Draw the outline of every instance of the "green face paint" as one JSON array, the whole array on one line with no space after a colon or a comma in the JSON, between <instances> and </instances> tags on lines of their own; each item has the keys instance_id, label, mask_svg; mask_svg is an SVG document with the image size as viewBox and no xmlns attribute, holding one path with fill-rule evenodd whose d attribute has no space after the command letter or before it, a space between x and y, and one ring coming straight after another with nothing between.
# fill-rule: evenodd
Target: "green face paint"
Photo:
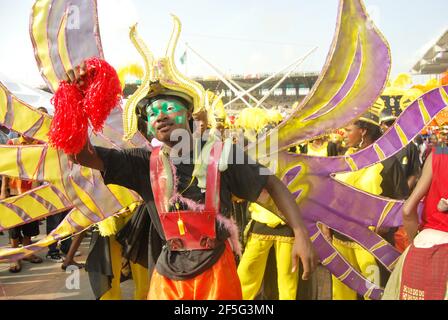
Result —
<instances>
[{"instance_id":1,"label":"green face paint","mask_svg":"<svg viewBox=\"0 0 448 320\"><path fill-rule=\"evenodd\" d=\"M177 124L181 124L185 123L186 119L185 115L180 115L182 116L176 116L175 119L175 123Z\"/></svg>"},{"instance_id":2,"label":"green face paint","mask_svg":"<svg viewBox=\"0 0 448 320\"><path fill-rule=\"evenodd\" d=\"M186 107L176 101L168 100L157 100L151 104L146 107L147 116L148 124L148 134L155 135L155 128L153 124L156 120L158 116L162 113L166 115L169 115L183 111L187 111ZM186 114L182 115L176 116L174 120L176 124L181 124L186 122Z\"/></svg>"}]
</instances>

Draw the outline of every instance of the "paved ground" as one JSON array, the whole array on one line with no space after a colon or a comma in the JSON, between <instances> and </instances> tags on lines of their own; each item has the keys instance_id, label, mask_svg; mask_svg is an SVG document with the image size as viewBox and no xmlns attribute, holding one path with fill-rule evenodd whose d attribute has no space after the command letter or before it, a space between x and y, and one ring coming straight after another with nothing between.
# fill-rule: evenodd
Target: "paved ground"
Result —
<instances>
[{"instance_id":1,"label":"paved ground","mask_svg":"<svg viewBox=\"0 0 448 320\"><path fill-rule=\"evenodd\" d=\"M95 299L89 283L87 273L82 269L77 272L63 271L61 268L61 263L56 263L45 259L46 251L43 251L38 255L43 258L44 262L40 264L32 264L28 262L22 262L22 272L15 274L8 272L8 264L0 264L0 300L17 299L28 299L33 300L37 299L50 300L91 300ZM322 300L327 300L331 298L331 280L328 271L324 268L320 266L316 272L318 287L317 299ZM121 284L123 299L132 299L133 293L133 283L131 279ZM83 241L79 249L83 255L75 258L77 262L85 262L86 257L88 250L90 238L86 237ZM5 234L0 236L0 246L8 245L8 235L6 231ZM45 222L41 227L41 235L32 239L34 241L41 239L45 233Z\"/></svg>"},{"instance_id":2,"label":"paved ground","mask_svg":"<svg viewBox=\"0 0 448 320\"><path fill-rule=\"evenodd\" d=\"M22 299L67 300L91 300L95 299L90 287L87 274L83 269L77 271L77 275L74 271L62 271L61 264L45 259L46 251L43 251L38 255L43 258L44 262L40 264L32 264L28 262L22 262L22 272L15 274L8 272L9 264L0 264L0 300L11 299ZM74 259L79 262L85 262L86 256L89 246L90 238L86 237L79 248L82 254ZM133 282L130 280L122 284L123 296L126 299L132 299ZM0 235L0 246L8 245L8 236L6 231L4 235ZM41 235L45 235L45 222L41 227ZM33 237L33 241L39 240L43 236ZM79 282L75 280L79 277Z\"/></svg>"}]
</instances>

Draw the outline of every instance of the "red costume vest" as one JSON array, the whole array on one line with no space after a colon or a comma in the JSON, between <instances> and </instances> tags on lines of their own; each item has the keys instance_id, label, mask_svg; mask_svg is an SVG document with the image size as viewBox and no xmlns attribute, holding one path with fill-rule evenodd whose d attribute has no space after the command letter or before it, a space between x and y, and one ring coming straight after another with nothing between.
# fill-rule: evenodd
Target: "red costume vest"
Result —
<instances>
[{"instance_id":1,"label":"red costume vest","mask_svg":"<svg viewBox=\"0 0 448 320\"><path fill-rule=\"evenodd\" d=\"M433 229L448 232L448 213L438 211L437 207L441 198L448 199L448 156L447 149L437 148L432 151L432 182L429 190L424 202L424 207L422 219L421 229Z\"/></svg>"},{"instance_id":2,"label":"red costume vest","mask_svg":"<svg viewBox=\"0 0 448 320\"><path fill-rule=\"evenodd\" d=\"M220 173L218 169L218 164L222 150L222 142L216 142L213 146L209 157L207 171L206 181L205 204L204 209L200 211L194 211L180 210L170 211L170 201L174 192L174 182L175 180L168 157L162 154L160 147L153 149L150 158L150 179L155 203L168 246L173 251L198 250L208 250L214 248L216 239L216 232L215 228L216 218L220 209Z\"/></svg>"}]
</instances>

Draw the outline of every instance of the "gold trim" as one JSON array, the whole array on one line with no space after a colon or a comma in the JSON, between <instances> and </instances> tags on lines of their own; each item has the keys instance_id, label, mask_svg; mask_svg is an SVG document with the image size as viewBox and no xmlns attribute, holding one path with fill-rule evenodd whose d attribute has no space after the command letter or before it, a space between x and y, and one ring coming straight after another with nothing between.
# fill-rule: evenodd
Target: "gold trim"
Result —
<instances>
[{"instance_id":1,"label":"gold trim","mask_svg":"<svg viewBox=\"0 0 448 320\"><path fill-rule=\"evenodd\" d=\"M346 163L348 164L352 171L357 171L359 170L355 162L351 156L346 156L345 159Z\"/></svg>"},{"instance_id":2,"label":"gold trim","mask_svg":"<svg viewBox=\"0 0 448 320\"><path fill-rule=\"evenodd\" d=\"M310 240L313 241L321 234L321 232L319 229L314 235L310 237Z\"/></svg>"},{"instance_id":3,"label":"gold trim","mask_svg":"<svg viewBox=\"0 0 448 320\"><path fill-rule=\"evenodd\" d=\"M328 257L324 259L321 263L322 263L322 265L326 266L332 262L336 257L338 254L338 252L336 251Z\"/></svg>"},{"instance_id":4,"label":"gold trim","mask_svg":"<svg viewBox=\"0 0 448 320\"><path fill-rule=\"evenodd\" d=\"M431 122L431 118L423 101L424 100L420 98L418 101L419 108L423 119L425 124L426 125L427 125Z\"/></svg>"},{"instance_id":5,"label":"gold trim","mask_svg":"<svg viewBox=\"0 0 448 320\"><path fill-rule=\"evenodd\" d=\"M277 241L289 243L293 244L295 239L294 237L290 237L273 235L264 235L255 233L251 233L251 235L250 236L254 238L254 239L268 241Z\"/></svg>"},{"instance_id":6,"label":"gold trim","mask_svg":"<svg viewBox=\"0 0 448 320\"><path fill-rule=\"evenodd\" d=\"M388 243L388 242L384 240L382 240L380 241L371 247L368 251L374 252L375 251L389 244Z\"/></svg>"},{"instance_id":7,"label":"gold trim","mask_svg":"<svg viewBox=\"0 0 448 320\"><path fill-rule=\"evenodd\" d=\"M374 149L376 153L378 156L378 157L381 161L385 159L386 157L382 149L375 143L374 145Z\"/></svg>"},{"instance_id":8,"label":"gold trim","mask_svg":"<svg viewBox=\"0 0 448 320\"><path fill-rule=\"evenodd\" d=\"M348 270L345 272L339 277L338 278L341 282L344 281L353 270L352 267L349 266Z\"/></svg>"},{"instance_id":9,"label":"gold trim","mask_svg":"<svg viewBox=\"0 0 448 320\"><path fill-rule=\"evenodd\" d=\"M379 127L380 126L379 123L374 121L374 120L366 118L364 116L360 116L362 117L358 118L358 121L361 121L369 123Z\"/></svg>"},{"instance_id":10,"label":"gold trim","mask_svg":"<svg viewBox=\"0 0 448 320\"><path fill-rule=\"evenodd\" d=\"M398 136L399 136L401 142L403 146L405 146L409 144L409 141L401 127L398 123L395 123L394 127Z\"/></svg>"},{"instance_id":11,"label":"gold trim","mask_svg":"<svg viewBox=\"0 0 448 320\"><path fill-rule=\"evenodd\" d=\"M360 248L360 244L359 246L355 241L350 240L348 241L344 241L339 239L335 237L333 237L333 244L337 244L348 248L354 248L352 249L359 248Z\"/></svg>"},{"instance_id":12,"label":"gold trim","mask_svg":"<svg viewBox=\"0 0 448 320\"><path fill-rule=\"evenodd\" d=\"M439 90L439 92L442 98L446 105L448 105L448 94L444 88L445 87L440 87Z\"/></svg>"},{"instance_id":13,"label":"gold trim","mask_svg":"<svg viewBox=\"0 0 448 320\"><path fill-rule=\"evenodd\" d=\"M364 299L371 299L371 293L372 295L374 288L375 290L376 285L370 281L368 281L372 284L371 286L364 295L363 294Z\"/></svg>"},{"instance_id":14,"label":"gold trim","mask_svg":"<svg viewBox=\"0 0 448 320\"><path fill-rule=\"evenodd\" d=\"M376 227L376 230L379 229L382 224L392 209L395 205L397 203L393 202L388 202L383 209L382 213L381 214L380 218Z\"/></svg>"},{"instance_id":15,"label":"gold trim","mask_svg":"<svg viewBox=\"0 0 448 320\"><path fill-rule=\"evenodd\" d=\"M396 264L397 264L401 257L401 255L397 257L393 262L388 265L388 269L391 270L395 269Z\"/></svg>"}]
</instances>

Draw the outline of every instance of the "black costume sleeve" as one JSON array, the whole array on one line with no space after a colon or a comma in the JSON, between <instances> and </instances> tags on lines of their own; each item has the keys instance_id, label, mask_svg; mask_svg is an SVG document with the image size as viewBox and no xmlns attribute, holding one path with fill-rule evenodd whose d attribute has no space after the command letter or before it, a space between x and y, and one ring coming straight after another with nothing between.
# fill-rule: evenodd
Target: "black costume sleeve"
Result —
<instances>
[{"instance_id":1,"label":"black costume sleeve","mask_svg":"<svg viewBox=\"0 0 448 320\"><path fill-rule=\"evenodd\" d=\"M402 200L407 198L410 192L409 189L404 171L396 157L392 157L382 162L384 168L381 174L383 180L381 184L381 187L383 191L381 195L393 199Z\"/></svg>"},{"instance_id":2,"label":"black costume sleeve","mask_svg":"<svg viewBox=\"0 0 448 320\"><path fill-rule=\"evenodd\" d=\"M419 151L417 147L414 143L410 143L407 148L408 160L408 169L407 176L418 176L420 173L421 168L421 164L419 156Z\"/></svg>"},{"instance_id":3,"label":"black costume sleeve","mask_svg":"<svg viewBox=\"0 0 448 320\"><path fill-rule=\"evenodd\" d=\"M148 184L149 174L149 151L144 149L133 149L121 150L109 149L101 147L94 147L98 155L102 160L104 165L104 170L102 174L105 184L116 184L133 190L142 195L143 191L148 192L147 188L151 188Z\"/></svg>"},{"instance_id":4,"label":"black costume sleeve","mask_svg":"<svg viewBox=\"0 0 448 320\"><path fill-rule=\"evenodd\" d=\"M330 157L334 156L338 156L338 148L337 144L333 143L334 142L329 141L327 147L327 156Z\"/></svg>"},{"instance_id":5,"label":"black costume sleeve","mask_svg":"<svg viewBox=\"0 0 448 320\"><path fill-rule=\"evenodd\" d=\"M227 170L223 172L222 176L225 180L230 188L230 192L239 198L254 202L257 200L262 190L265 186L269 175L267 174L268 170L263 166L253 160L240 148L238 146L234 145L229 157L228 168Z\"/></svg>"}]
</instances>

